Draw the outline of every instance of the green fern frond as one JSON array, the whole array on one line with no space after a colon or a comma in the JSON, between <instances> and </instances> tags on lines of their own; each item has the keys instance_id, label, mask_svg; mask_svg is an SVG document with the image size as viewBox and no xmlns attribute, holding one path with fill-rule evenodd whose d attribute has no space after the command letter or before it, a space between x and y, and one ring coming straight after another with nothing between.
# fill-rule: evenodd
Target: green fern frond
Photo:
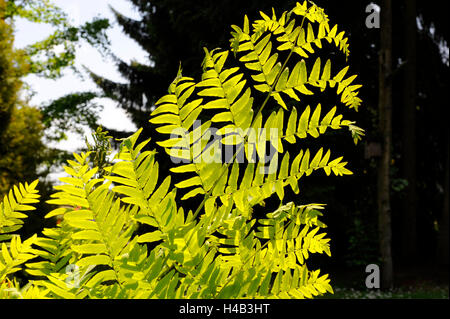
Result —
<instances>
[{"instance_id":1,"label":"green fern frond","mask_svg":"<svg viewBox=\"0 0 450 319\"><path fill-rule=\"evenodd\" d=\"M246 134L246 130L251 126L253 119L253 111L252 107L253 101L250 88L245 89L246 83L242 73L237 72L240 68L222 69L230 51L224 51L216 53L215 51L210 52L205 48L205 58L203 63L204 71L201 82L197 84L197 87L202 88L198 93L199 96L214 98L203 106L204 109L223 109L222 112L218 113L211 118L211 123L228 123L218 131L218 135L225 135L227 130L233 133L222 138L221 142L225 145L232 145L239 144L244 141Z\"/></svg>"},{"instance_id":2,"label":"green fern frond","mask_svg":"<svg viewBox=\"0 0 450 319\"><path fill-rule=\"evenodd\" d=\"M0 241L2 241L11 238L11 233L21 228L23 224L23 219L28 217L24 212L35 210L35 207L28 205L40 202L38 199L40 197L36 188L38 181L38 179L30 184L26 183L24 184L20 183L17 187L16 184L3 199L0 203Z\"/></svg>"},{"instance_id":3,"label":"green fern frond","mask_svg":"<svg viewBox=\"0 0 450 319\"><path fill-rule=\"evenodd\" d=\"M61 206L47 215L49 217L59 214L63 215L64 221L73 228L70 249L75 253L77 257L74 263L79 267L85 267L101 265L110 266L107 270L96 272L86 285L91 288L104 281L113 280L120 282L118 275L119 271L116 265L116 260L120 258L121 252L127 244L134 229L131 219L130 207L122 207L120 199L114 200L114 195L109 191L110 183L103 183L103 179L93 178L97 169L89 169L87 162L87 154L75 155L76 161L69 161L69 166L64 168L72 177L60 179L67 184L55 186L59 192L53 194L48 202L52 204L56 204ZM57 286L51 285L46 287L57 294ZM58 276L63 276L54 272L52 276L57 276L56 280L62 280ZM45 241L41 240L40 245L45 245Z\"/></svg>"},{"instance_id":4,"label":"green fern frond","mask_svg":"<svg viewBox=\"0 0 450 319\"><path fill-rule=\"evenodd\" d=\"M347 38L343 38L344 32L340 32L337 36L337 25L330 30L328 20L318 8L314 5L307 10L305 2L303 6L299 5L292 11L300 15L304 15L313 22L320 21L319 30L316 37L310 22L306 30L303 25L295 27L295 19L289 21L290 14L283 13L279 21L273 13L272 19L261 12L263 19L255 21L253 34L250 34L248 18L246 16L243 29L233 25L232 51L236 53L248 52L239 59L248 69L257 73L251 77L256 82L255 89L262 92L269 92L273 98L284 108L288 108L280 95L281 91L299 102L299 98L295 91L301 94L312 94L305 84L318 86L324 89L325 81L330 80L330 63L327 62L321 79L319 79L320 59L316 60L310 76L308 77L303 59L297 64L289 77L289 70L282 67L281 62L278 62L278 52L273 53L271 37L276 37L277 41L282 42L274 51L282 51L289 50L296 53L305 58L309 57L305 51L315 53L311 43L322 49L321 40L333 42L348 56L348 49ZM357 109L361 102L357 95L358 86L349 86L351 79L349 83L345 82L339 86L338 95L343 91L341 100L344 104ZM330 87L334 87L337 76L330 81ZM261 39L267 30L271 32ZM275 83L277 87L273 93L272 88ZM279 76L279 84L277 81Z\"/></svg>"},{"instance_id":5,"label":"green fern frond","mask_svg":"<svg viewBox=\"0 0 450 319\"><path fill-rule=\"evenodd\" d=\"M54 189L60 191L50 195L51 199L46 202L50 204L58 205L59 207L48 213L45 217L48 218L60 215L64 216L65 213L77 209L89 209L90 205L87 199L87 197L97 184L102 182L104 178L94 178L99 168L94 168L90 169L88 157L90 153L82 153L79 155L74 153L75 161L71 160L68 161L69 166L64 166L64 169L68 176L69 177L61 177L60 180L65 185L60 185L54 186Z\"/></svg>"},{"instance_id":6,"label":"green fern frond","mask_svg":"<svg viewBox=\"0 0 450 319\"><path fill-rule=\"evenodd\" d=\"M238 44L235 49L235 53L240 53L247 52L238 60L244 64L244 66L251 71L255 72L257 74L252 75L252 78L257 84L253 87L260 92L271 92L272 88L276 82L276 80L281 71L282 65L280 61L278 61L278 52L272 53L272 43L270 40L271 34L266 35L265 37L257 42L256 33L252 36L247 32L241 30L239 27L233 26L236 31L234 35ZM281 104L283 107L287 107L285 105Z\"/></svg>"},{"instance_id":7,"label":"green fern frond","mask_svg":"<svg viewBox=\"0 0 450 319\"><path fill-rule=\"evenodd\" d=\"M72 236L75 241L70 248L80 256L76 262L77 266L82 267L94 265L105 265L109 267L106 270L97 272L89 281L86 285L92 287L104 281L112 280L116 281L120 284L123 279L119 277L120 269L117 265L117 261L122 258L122 252L131 239L133 225L127 224L130 207L121 207L120 200L113 200L113 194L108 191L109 184L107 183L94 190L88 198L94 203L90 210L78 211L74 211L66 214L65 219L69 225L76 228Z\"/></svg>"},{"instance_id":8,"label":"green fern frond","mask_svg":"<svg viewBox=\"0 0 450 319\"><path fill-rule=\"evenodd\" d=\"M327 22L329 21L328 16L329 15L325 14L324 9L319 7L311 1L305 1L301 4L297 1L296 6L290 11L293 13L300 16L303 16L313 23L315 22L322 23ZM308 2L311 4L308 8Z\"/></svg>"},{"instance_id":9,"label":"green fern frond","mask_svg":"<svg viewBox=\"0 0 450 319\"><path fill-rule=\"evenodd\" d=\"M281 44L276 49L282 51L289 50L297 54L301 57L308 58L310 54L315 53L313 45L321 50L323 40L333 44L348 57L350 52L349 51L348 38L344 37L344 31L337 33L337 25L330 29L328 16L322 11L324 10L312 4L308 9L306 1L303 5L298 4L295 8L289 12L284 12L278 20L274 12L271 18L267 15L261 12L262 19L256 20L253 26L254 34L260 35L266 32L272 33ZM308 21L305 27L303 19L300 26L296 26L296 21L291 14L302 17ZM316 33L315 34L313 25L318 24Z\"/></svg>"},{"instance_id":10,"label":"green fern frond","mask_svg":"<svg viewBox=\"0 0 450 319\"><path fill-rule=\"evenodd\" d=\"M150 140L138 142L142 129L122 141L119 151L108 167L96 168L89 159L91 152L76 154L64 169L66 173L48 203L58 206L45 217L59 216L62 220L57 227L44 230L41 237L34 236L24 241L11 233L20 227L25 214L37 200L36 182L15 187L0 204L0 240L10 237L12 241L1 243L0 266L0 297L87 298L309 298L333 292L328 277L308 268L307 261L311 254L331 254L330 243L324 231L326 225L320 220L324 204L299 205L293 202L283 204L288 186L298 195L300 179L319 171L338 176L352 174L342 156L331 160L331 152L318 145L286 150L287 146L309 137L316 138L332 130L348 128L355 143L364 135L364 130L342 116L336 106L324 111L320 102L314 107L301 103L305 95L317 94L334 87L341 104L357 111L362 101L358 96L360 85L353 83L357 75L347 76L348 65L336 73L331 68L335 61L310 58L328 42L348 56L348 39L336 26L330 27L328 16L312 2L305 1L277 17L274 10L271 17L261 11L261 18L251 23L245 15L243 28L233 26L231 50L206 50L200 82L182 75L180 69L167 94L156 102L150 121L165 138L157 142L176 164L169 169L180 177L173 186L170 175L161 180L155 151L146 149ZM257 205L264 206L266 200L272 196L279 199L280 207L262 218L253 212ZM33 280L23 287L7 277L23 267ZM178 202L197 196L202 199L196 210L185 211Z\"/></svg>"},{"instance_id":11,"label":"green fern frond","mask_svg":"<svg viewBox=\"0 0 450 319\"><path fill-rule=\"evenodd\" d=\"M0 299L48 299L48 295L49 291L40 287L32 282L28 283L22 287L20 285L18 281L15 278L11 281L7 279L0 283Z\"/></svg>"},{"instance_id":12,"label":"green fern frond","mask_svg":"<svg viewBox=\"0 0 450 319\"><path fill-rule=\"evenodd\" d=\"M7 275L11 274L17 271L21 270L21 266L27 261L36 257L35 251L32 247L33 243L36 241L37 235L34 235L26 240L22 242L19 235L13 236L7 245L4 241L1 245L0 264L0 282L3 282Z\"/></svg>"},{"instance_id":13,"label":"green fern frond","mask_svg":"<svg viewBox=\"0 0 450 319\"><path fill-rule=\"evenodd\" d=\"M333 291L329 283L328 275L319 276L320 270L310 271L304 266L300 266L292 270L280 271L275 278L274 283L270 292L269 298L282 298L289 299L293 298L302 299L310 299L328 292L333 293Z\"/></svg>"},{"instance_id":14,"label":"green fern frond","mask_svg":"<svg viewBox=\"0 0 450 319\"><path fill-rule=\"evenodd\" d=\"M303 257L302 248L306 253L325 253L330 254L328 240L323 238L325 234L317 234L318 230L326 226L316 218L322 214L318 211L323 209L323 205L315 204L296 206L292 203L288 203L274 212L267 215L268 219L260 220L261 226L256 233L252 230L255 220L246 222L243 218L237 216L225 223L223 228L219 231L225 238L212 236L211 239L219 244L220 260L221 268L232 275L226 277L219 289L218 296L224 298L228 295L243 297L255 295L266 298L308 298L332 291L327 275L318 278L319 271L309 271L303 261L310 255ZM258 238L263 238L266 242L263 246ZM308 230L311 225L318 226L312 230ZM300 229L301 224L305 227ZM221 249L220 245L225 245Z\"/></svg>"},{"instance_id":15,"label":"green fern frond","mask_svg":"<svg viewBox=\"0 0 450 319\"><path fill-rule=\"evenodd\" d=\"M310 72L307 71L305 60L302 60L296 64L291 73L289 73L289 69L285 68L278 81L274 91L270 93L277 101L281 105L286 109L286 105L280 95L282 93L295 100L300 101L297 93L308 95L314 94L309 90L307 86L317 87L324 91L328 84L332 88L337 85L337 94L341 96L341 102L350 108L358 109L362 101L358 96L358 90L362 85L350 85L356 77L356 75L343 79L348 70L348 66L343 69L333 77L331 77L331 63L328 59L322 70L320 57L316 59Z\"/></svg>"},{"instance_id":16,"label":"green fern frond","mask_svg":"<svg viewBox=\"0 0 450 319\"><path fill-rule=\"evenodd\" d=\"M239 210L247 216L250 207L260 203L276 192L281 201L284 197L284 187L290 185L294 192L298 194L298 181L304 175L309 176L314 170L323 169L327 176L332 172L337 176L353 174L345 167L348 162L342 162L342 156L329 162L330 154L329 149L324 155L322 148L311 158L309 148L305 151L301 150L297 156L290 163L290 157L289 152L286 152L278 169L277 153L271 160L268 166L261 162L257 164L248 164L245 170L244 175L239 186L236 179L231 177L239 175L239 165L233 165L227 187L223 193L212 193L212 197L220 198L225 206L228 198L232 198L234 203Z\"/></svg>"},{"instance_id":17,"label":"green fern frond","mask_svg":"<svg viewBox=\"0 0 450 319\"><path fill-rule=\"evenodd\" d=\"M65 268L76 260L74 252L70 249L73 242L72 235L73 228L63 221L61 224L54 228L48 228L43 230L43 234L46 237L38 237L34 244L40 248L35 250L36 255L45 260L26 264L27 268L26 271L30 274L38 277L50 275L52 273L61 273L65 272Z\"/></svg>"},{"instance_id":18,"label":"green fern frond","mask_svg":"<svg viewBox=\"0 0 450 319\"><path fill-rule=\"evenodd\" d=\"M155 103L156 108L152 113L151 124L159 125L155 130L162 134L170 134L172 139L162 142L158 142L159 145L170 151L174 145L189 151L190 141L185 139L186 133L192 126L202 110L202 99L197 99L191 102L186 101L191 96L195 89L195 84L192 78L182 77L181 71L169 87L169 92ZM169 155L186 160L192 160L190 152L176 152L168 152Z\"/></svg>"},{"instance_id":19,"label":"green fern frond","mask_svg":"<svg viewBox=\"0 0 450 319\"><path fill-rule=\"evenodd\" d=\"M169 217L166 213L174 194L169 192L171 179L170 176L166 177L161 184L157 187L159 171L159 165L154 159L155 151L144 151L145 146L148 144L149 140L144 141L136 145L137 140L142 130L140 129L134 134L122 143L121 150L117 155L118 160L112 167L105 169L111 173L107 178L114 183L113 192L122 195L122 202L134 205L140 209L135 214L135 218L144 218L147 224L157 227L164 232L171 228L176 220Z\"/></svg>"}]
</instances>

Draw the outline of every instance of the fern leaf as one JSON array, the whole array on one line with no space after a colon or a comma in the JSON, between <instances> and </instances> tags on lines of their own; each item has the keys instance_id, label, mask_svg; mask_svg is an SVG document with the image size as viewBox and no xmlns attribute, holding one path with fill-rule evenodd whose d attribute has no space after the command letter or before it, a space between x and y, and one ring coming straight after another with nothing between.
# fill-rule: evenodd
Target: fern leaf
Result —
<instances>
[{"instance_id":1,"label":"fern leaf","mask_svg":"<svg viewBox=\"0 0 450 319\"><path fill-rule=\"evenodd\" d=\"M351 76L345 79L343 77L347 70L347 67L340 71L337 75L330 79L331 69L331 63L328 59L322 71L320 58L316 58L313 66L308 76L304 60L297 63L289 76L287 71L283 72L288 80L279 82L272 93L272 96L278 96L282 93L287 95L295 100L300 101L300 99L296 93L310 95L314 93L308 89L308 86L314 87L318 87L323 91L328 84L331 88L338 84L337 94L340 94L342 103L350 108L358 109L362 101L358 96L360 85L350 85L357 76Z\"/></svg>"},{"instance_id":2,"label":"fern leaf","mask_svg":"<svg viewBox=\"0 0 450 319\"><path fill-rule=\"evenodd\" d=\"M20 266L29 260L37 257L34 250L32 246L38 236L35 235L22 242L19 235L18 237L17 235L12 237L8 246L4 241L1 245L0 264L0 282L3 282L7 275L11 274L17 271L21 270Z\"/></svg>"},{"instance_id":3,"label":"fern leaf","mask_svg":"<svg viewBox=\"0 0 450 319\"><path fill-rule=\"evenodd\" d=\"M20 183L17 187L16 184L3 199L0 203L0 241L11 238L12 237L11 233L21 228L23 224L22 218L23 219L28 217L24 212L35 210L36 209L28 204L38 203L39 196L36 187L38 183L38 179L30 184L26 183L24 184Z\"/></svg>"},{"instance_id":4,"label":"fern leaf","mask_svg":"<svg viewBox=\"0 0 450 319\"><path fill-rule=\"evenodd\" d=\"M65 272L65 268L76 260L76 257L70 248L72 244L72 232L73 228L68 225L64 220L58 227L54 228L44 229L43 233L46 237L38 237L34 244L42 249L35 249L35 254L45 260L26 264L26 272L34 276L47 276L53 273L61 273Z\"/></svg>"},{"instance_id":5,"label":"fern leaf","mask_svg":"<svg viewBox=\"0 0 450 319\"><path fill-rule=\"evenodd\" d=\"M244 91L246 80L243 80L243 74L238 72L239 68L224 69L223 67L228 55L228 51L219 52L209 51L205 48L205 58L203 64L205 70L202 76L202 81L196 85L201 89L198 93L199 96L209 96L214 98L204 105L204 109L224 109L224 111L215 115L211 120L213 123L218 122L228 122L227 130L229 134L235 134L240 137L239 141L243 141L245 137L244 131L251 125L253 118L253 111L252 106L253 100L249 87ZM229 139L223 137L222 143L228 144Z\"/></svg>"}]
</instances>

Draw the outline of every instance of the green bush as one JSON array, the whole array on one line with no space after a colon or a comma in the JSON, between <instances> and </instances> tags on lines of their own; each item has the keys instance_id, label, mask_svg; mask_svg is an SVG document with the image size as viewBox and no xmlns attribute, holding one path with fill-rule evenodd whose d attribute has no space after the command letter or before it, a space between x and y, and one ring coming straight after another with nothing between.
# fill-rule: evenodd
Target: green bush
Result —
<instances>
[{"instance_id":1,"label":"green bush","mask_svg":"<svg viewBox=\"0 0 450 319\"><path fill-rule=\"evenodd\" d=\"M205 50L204 71L200 83L179 73L169 88L169 92L157 102L150 120L157 132L169 138L158 141L175 164L171 169L172 175L160 177L156 152L147 148L149 140L139 141L140 130L122 142L118 153L112 161L105 158L106 150L102 147L101 168L91 163L99 163L95 147L85 153L75 154L65 167L66 176L60 179L63 185L55 186L56 192L48 202L58 206L45 217L61 216L62 220L57 226L25 240L14 234L38 198L35 182L14 187L0 205L0 231L2 243L0 259L0 297L8 298L308 298L333 292L328 275L309 269L305 263L312 253L332 255L320 218L324 205L283 202L288 186L298 195L298 179L318 171L338 176L351 174L342 158L331 159L331 152L313 142L315 151L302 147L291 156L287 148L302 145L298 142L310 137L316 138L330 130L349 129L356 143L364 132L337 112L337 106L327 108L319 104L311 108L300 101L307 95L319 94L329 88L334 88L342 106L356 110L361 103L358 94L359 85L350 85L356 76L346 77L348 66L333 74L330 59L323 64L319 56L311 63L309 57L328 43L347 57L349 53L347 39L336 27L330 27L327 15L316 5L305 2L278 17L264 14L251 25L245 16L243 28L233 26L230 50ZM278 208L260 217L253 213L256 208L265 206L265 199L280 200ZM179 202L194 198L201 202L196 210L185 211ZM24 270L31 278L26 284L12 277L18 270ZM172 176L178 180L173 186Z\"/></svg>"}]
</instances>

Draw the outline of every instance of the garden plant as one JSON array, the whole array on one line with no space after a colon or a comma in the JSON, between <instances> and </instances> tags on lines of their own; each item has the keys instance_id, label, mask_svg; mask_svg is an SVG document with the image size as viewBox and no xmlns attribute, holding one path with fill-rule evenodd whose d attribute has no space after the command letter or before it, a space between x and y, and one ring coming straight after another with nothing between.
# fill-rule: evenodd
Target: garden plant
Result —
<instances>
[{"instance_id":1,"label":"garden plant","mask_svg":"<svg viewBox=\"0 0 450 319\"><path fill-rule=\"evenodd\" d=\"M347 129L355 143L364 135L363 130L344 117L348 110L357 111L362 102L358 95L361 86L353 83L357 75L348 75L349 66L337 67L343 59L345 65L349 54L348 38L329 19L322 8L305 1L288 12L264 14L252 23L245 15L242 27L232 26L230 49L204 50L203 75L198 81L183 74L181 69L169 87L168 94L160 98L148 120L162 139L156 142L166 153L148 149L149 140L140 141L141 129L121 142L119 150L112 159L104 147L92 147L86 152L74 155L64 168L66 174L48 202L56 207L45 218L59 218L57 225L25 239L16 234L39 198L36 188L38 181L14 186L0 204L0 298L309 298L333 292L328 276L306 262L313 253L331 255L330 242L324 231L326 226L320 219L326 205L302 203L299 180L312 174L343 176L352 174L343 158L321 144L321 135ZM160 177L158 160L172 163L171 174ZM183 203L195 200L197 209L185 209ZM297 195L294 201L285 201L287 191ZM277 203L277 209L268 210L268 201ZM99 130L97 137L104 140L109 138ZM335 96L336 103L329 106L330 96ZM320 97L326 95L326 102L319 103Z\"/></svg>"}]
</instances>

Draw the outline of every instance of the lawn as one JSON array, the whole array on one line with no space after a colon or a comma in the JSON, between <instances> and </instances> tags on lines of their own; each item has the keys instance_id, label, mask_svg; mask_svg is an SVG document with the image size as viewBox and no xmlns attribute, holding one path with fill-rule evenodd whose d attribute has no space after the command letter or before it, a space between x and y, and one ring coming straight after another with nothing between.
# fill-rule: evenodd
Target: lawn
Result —
<instances>
[{"instance_id":1,"label":"lawn","mask_svg":"<svg viewBox=\"0 0 450 319\"><path fill-rule=\"evenodd\" d=\"M360 269L348 269L345 271L341 270L334 273L331 271L332 285L335 294L327 294L321 298L330 299L449 299L449 287L448 268L441 266L430 265L426 266L420 266L398 269L395 275L394 288L389 290L373 289L369 289L365 287L365 278L366 274Z\"/></svg>"},{"instance_id":2,"label":"lawn","mask_svg":"<svg viewBox=\"0 0 450 319\"><path fill-rule=\"evenodd\" d=\"M328 299L449 299L449 288L447 284L446 286L412 286L395 288L391 290L369 289L362 290L351 288L334 287L334 295L328 294L321 298Z\"/></svg>"}]
</instances>

